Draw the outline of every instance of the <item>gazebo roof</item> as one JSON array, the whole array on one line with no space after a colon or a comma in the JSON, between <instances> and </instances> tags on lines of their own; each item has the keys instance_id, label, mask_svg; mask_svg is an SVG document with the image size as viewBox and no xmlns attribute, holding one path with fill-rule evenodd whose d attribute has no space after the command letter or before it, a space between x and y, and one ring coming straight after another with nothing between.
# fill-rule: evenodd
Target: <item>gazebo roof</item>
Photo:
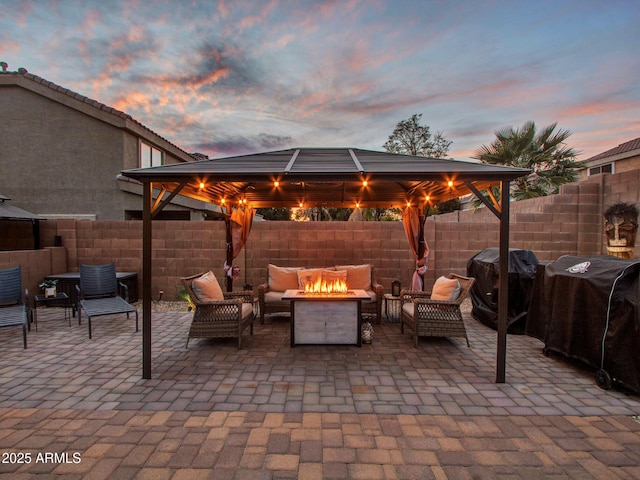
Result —
<instances>
[{"instance_id":1,"label":"gazebo roof","mask_svg":"<svg viewBox=\"0 0 640 480\"><path fill-rule=\"evenodd\" d=\"M403 207L409 202L413 204L428 202L437 203L470 193L475 188L479 190L528 174L529 170L465 161L404 155L351 148L293 148L293 149L182 163L123 171L123 175L138 180L162 184L165 189L171 191L182 185L180 194L218 204L237 205L244 200L255 208L311 206L344 207Z\"/></svg>"},{"instance_id":2,"label":"gazebo roof","mask_svg":"<svg viewBox=\"0 0 640 480\"><path fill-rule=\"evenodd\" d=\"M11 200L11 199L0 194L0 220L25 220L23 221L41 220L42 218L37 215L15 206L5 202Z\"/></svg>"}]
</instances>

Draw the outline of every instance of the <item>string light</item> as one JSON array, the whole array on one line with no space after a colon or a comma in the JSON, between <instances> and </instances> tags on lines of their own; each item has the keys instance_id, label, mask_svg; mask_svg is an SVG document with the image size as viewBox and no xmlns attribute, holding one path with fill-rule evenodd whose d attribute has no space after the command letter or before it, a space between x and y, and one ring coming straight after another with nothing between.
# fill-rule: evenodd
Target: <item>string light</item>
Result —
<instances>
[{"instance_id":1,"label":"string light","mask_svg":"<svg viewBox=\"0 0 640 480\"><path fill-rule=\"evenodd\" d=\"M224 205L226 204L226 199L224 198L221 199L221 204Z\"/></svg>"},{"instance_id":2,"label":"string light","mask_svg":"<svg viewBox=\"0 0 640 480\"><path fill-rule=\"evenodd\" d=\"M202 191L203 188L204 190L205 184L204 182L200 182L199 187Z\"/></svg>"},{"instance_id":3,"label":"string light","mask_svg":"<svg viewBox=\"0 0 640 480\"><path fill-rule=\"evenodd\" d=\"M277 181L274 181L274 187L278 188L280 184L279 181L275 180Z\"/></svg>"},{"instance_id":4,"label":"string light","mask_svg":"<svg viewBox=\"0 0 640 480\"><path fill-rule=\"evenodd\" d=\"M427 202L431 201L430 200L430 196L428 195L426 195L425 200Z\"/></svg>"},{"instance_id":5,"label":"string light","mask_svg":"<svg viewBox=\"0 0 640 480\"><path fill-rule=\"evenodd\" d=\"M368 186L368 182L367 180L363 180L362 185L363 187L367 187Z\"/></svg>"},{"instance_id":6,"label":"string light","mask_svg":"<svg viewBox=\"0 0 640 480\"><path fill-rule=\"evenodd\" d=\"M355 208L360 208L360 202L356 202L355 206L357 207Z\"/></svg>"},{"instance_id":7,"label":"string light","mask_svg":"<svg viewBox=\"0 0 640 480\"><path fill-rule=\"evenodd\" d=\"M449 180L448 183L448 187L451 188L453 187L454 183L452 180Z\"/></svg>"}]
</instances>

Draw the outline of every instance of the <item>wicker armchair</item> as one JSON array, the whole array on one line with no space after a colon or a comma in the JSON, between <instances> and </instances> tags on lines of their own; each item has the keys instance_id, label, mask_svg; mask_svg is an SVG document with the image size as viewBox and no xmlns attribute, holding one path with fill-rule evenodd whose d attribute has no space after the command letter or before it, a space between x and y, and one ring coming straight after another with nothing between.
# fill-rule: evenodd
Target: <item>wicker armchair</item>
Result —
<instances>
[{"instance_id":1,"label":"wicker armchair","mask_svg":"<svg viewBox=\"0 0 640 480\"><path fill-rule=\"evenodd\" d=\"M190 338L238 338L238 348L242 348L242 334L246 328L250 326L250 334L253 335L253 324L255 316L253 306L253 291L231 292L224 292L225 300L205 302L200 302L192 287L193 280L201 276L203 273L180 279L195 306L194 313L187 340L187 347Z\"/></svg>"},{"instance_id":2,"label":"wicker armchair","mask_svg":"<svg viewBox=\"0 0 640 480\"><path fill-rule=\"evenodd\" d=\"M455 301L430 300L431 292L403 290L401 294L402 301L401 324L401 333L404 333L405 324L414 338L414 345L418 347L418 340L420 336L448 337L465 337L468 347L470 346L460 307L462 303L469 293L471 287L476 279L453 274L449 274L446 278L459 280L460 288L460 293Z\"/></svg>"}]
</instances>

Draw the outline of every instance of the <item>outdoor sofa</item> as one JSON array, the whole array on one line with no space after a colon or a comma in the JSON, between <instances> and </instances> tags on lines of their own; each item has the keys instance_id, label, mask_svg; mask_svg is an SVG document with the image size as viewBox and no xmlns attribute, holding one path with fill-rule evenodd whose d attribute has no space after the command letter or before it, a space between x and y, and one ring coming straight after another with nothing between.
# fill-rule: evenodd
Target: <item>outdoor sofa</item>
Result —
<instances>
[{"instance_id":1,"label":"outdoor sofa","mask_svg":"<svg viewBox=\"0 0 640 480\"><path fill-rule=\"evenodd\" d=\"M361 302L361 309L363 315L375 315L379 324L381 319L382 303L384 296L384 289L382 285L376 282L374 275L374 268L371 264L353 265L340 265L321 268L289 267L281 267L269 263L267 270L267 281L258 287L258 294L260 310L260 323L264 324L264 315L283 312L290 313L290 301L281 299L287 289L299 289L304 288L304 281L318 279L318 275L333 279L346 276L347 289L364 289L370 298Z\"/></svg>"}]
</instances>

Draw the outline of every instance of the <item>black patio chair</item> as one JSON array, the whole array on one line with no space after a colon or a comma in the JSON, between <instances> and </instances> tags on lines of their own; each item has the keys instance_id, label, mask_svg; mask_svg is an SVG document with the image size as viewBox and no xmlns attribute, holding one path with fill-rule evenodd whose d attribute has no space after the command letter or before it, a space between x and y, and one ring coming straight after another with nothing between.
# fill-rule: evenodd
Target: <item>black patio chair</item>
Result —
<instances>
[{"instance_id":1,"label":"black patio chair","mask_svg":"<svg viewBox=\"0 0 640 480\"><path fill-rule=\"evenodd\" d=\"M78 298L78 321L81 325L82 309L87 314L88 322L89 338L92 338L91 318L94 317L125 313L129 319L129 313L135 313L136 325L136 332L138 332L138 310L128 303L128 287L123 283L117 283L115 263L101 265L80 265L80 285L76 286ZM120 294L124 291L124 297Z\"/></svg>"},{"instance_id":2,"label":"black patio chair","mask_svg":"<svg viewBox=\"0 0 640 480\"><path fill-rule=\"evenodd\" d=\"M21 266L0 270L0 327L22 326L23 332L23 348L27 349L27 330L29 326L28 289L25 289L24 302L23 304L21 291L22 285L22 281Z\"/></svg>"}]
</instances>

